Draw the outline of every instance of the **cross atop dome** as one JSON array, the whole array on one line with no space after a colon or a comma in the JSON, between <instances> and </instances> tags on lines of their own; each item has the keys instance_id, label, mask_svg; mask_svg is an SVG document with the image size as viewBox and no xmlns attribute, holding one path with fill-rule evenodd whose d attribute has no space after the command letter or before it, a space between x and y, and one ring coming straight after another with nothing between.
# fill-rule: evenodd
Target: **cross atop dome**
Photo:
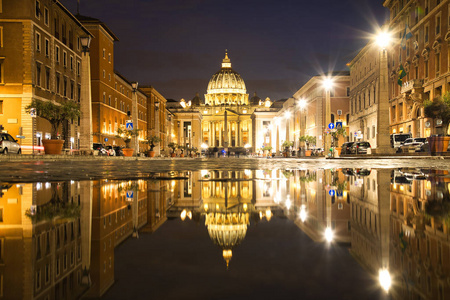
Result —
<instances>
[{"instance_id":1,"label":"cross atop dome","mask_svg":"<svg viewBox=\"0 0 450 300\"><path fill-rule=\"evenodd\" d=\"M227 48L225 51L225 58L223 60L222 64L222 68L231 68L231 62L229 58L228 57Z\"/></svg>"}]
</instances>

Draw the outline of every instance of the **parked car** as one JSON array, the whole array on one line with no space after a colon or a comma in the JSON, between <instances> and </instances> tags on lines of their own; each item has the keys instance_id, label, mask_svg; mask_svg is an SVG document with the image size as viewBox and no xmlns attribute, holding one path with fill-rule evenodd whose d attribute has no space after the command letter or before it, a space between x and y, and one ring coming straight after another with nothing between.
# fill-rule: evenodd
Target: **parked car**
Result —
<instances>
[{"instance_id":1,"label":"parked car","mask_svg":"<svg viewBox=\"0 0 450 300\"><path fill-rule=\"evenodd\" d=\"M356 142L352 145L351 149L351 153L354 154L367 154L367 150L372 148L369 142L363 141L359 141L361 142Z\"/></svg>"},{"instance_id":2,"label":"parked car","mask_svg":"<svg viewBox=\"0 0 450 300\"><path fill-rule=\"evenodd\" d=\"M107 151L103 146L101 143L93 143L93 150L97 150L98 151L98 155L103 156L104 156L108 155Z\"/></svg>"},{"instance_id":3,"label":"parked car","mask_svg":"<svg viewBox=\"0 0 450 300\"><path fill-rule=\"evenodd\" d=\"M351 148L354 143L355 142L345 142L341 147L341 154L350 154L351 152Z\"/></svg>"},{"instance_id":4,"label":"parked car","mask_svg":"<svg viewBox=\"0 0 450 300\"><path fill-rule=\"evenodd\" d=\"M427 140L426 138L409 138L407 139L406 139L402 146L401 145L402 150L407 147L414 146L415 148L415 152L421 152L421 148L424 143L428 141Z\"/></svg>"},{"instance_id":5,"label":"parked car","mask_svg":"<svg viewBox=\"0 0 450 300\"><path fill-rule=\"evenodd\" d=\"M115 150L115 155L118 156L123 156L123 154L122 147L118 146L113 146L114 152Z\"/></svg>"},{"instance_id":6,"label":"parked car","mask_svg":"<svg viewBox=\"0 0 450 300\"><path fill-rule=\"evenodd\" d=\"M6 133L0 133L0 152L4 154L13 153L21 154L21 149L20 144L17 143L17 139L16 141L10 134Z\"/></svg>"},{"instance_id":7,"label":"parked car","mask_svg":"<svg viewBox=\"0 0 450 300\"><path fill-rule=\"evenodd\" d=\"M412 134L410 133L399 133L395 134L391 134L390 137L390 141L391 147L392 147L397 151L395 152L400 152L401 150L401 148L400 148L407 139L412 138Z\"/></svg>"},{"instance_id":8,"label":"parked car","mask_svg":"<svg viewBox=\"0 0 450 300\"><path fill-rule=\"evenodd\" d=\"M108 156L116 156L116 153L114 148L112 147L114 146L109 145L104 149L106 149Z\"/></svg>"}]
</instances>

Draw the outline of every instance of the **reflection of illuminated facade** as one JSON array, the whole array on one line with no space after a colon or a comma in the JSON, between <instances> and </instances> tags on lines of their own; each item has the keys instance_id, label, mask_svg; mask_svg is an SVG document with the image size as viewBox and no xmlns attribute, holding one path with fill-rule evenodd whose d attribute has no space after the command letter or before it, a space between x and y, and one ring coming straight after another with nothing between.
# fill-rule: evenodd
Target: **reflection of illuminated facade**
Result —
<instances>
[{"instance_id":1,"label":"reflection of illuminated facade","mask_svg":"<svg viewBox=\"0 0 450 300\"><path fill-rule=\"evenodd\" d=\"M328 170L295 170L292 177L294 198L298 199L296 203L297 211L299 219L295 222L309 237L315 241L323 241L325 230L329 227L333 233L334 241L346 243L350 241L350 231L351 233L350 218L349 194L347 181L345 177L341 172Z\"/></svg>"},{"instance_id":2,"label":"reflection of illuminated facade","mask_svg":"<svg viewBox=\"0 0 450 300\"><path fill-rule=\"evenodd\" d=\"M0 194L0 209L1 213L0 236L0 257L1 261L0 270L0 294L6 299L74 299L79 297L89 288L82 284L83 269L82 248L88 243L81 228L80 211L80 192L84 187L83 183L76 183L63 182L59 183L43 183L12 185L4 185ZM30 210L34 204L37 210Z\"/></svg>"}]
</instances>

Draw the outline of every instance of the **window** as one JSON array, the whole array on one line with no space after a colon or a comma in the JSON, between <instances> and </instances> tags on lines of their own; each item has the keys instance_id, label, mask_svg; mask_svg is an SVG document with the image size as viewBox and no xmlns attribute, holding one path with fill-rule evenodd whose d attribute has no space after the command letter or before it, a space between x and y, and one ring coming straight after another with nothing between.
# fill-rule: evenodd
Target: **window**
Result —
<instances>
[{"instance_id":1,"label":"window","mask_svg":"<svg viewBox=\"0 0 450 300\"><path fill-rule=\"evenodd\" d=\"M374 124L372 127L372 138L375 138L375 129L376 129Z\"/></svg>"},{"instance_id":2,"label":"window","mask_svg":"<svg viewBox=\"0 0 450 300\"><path fill-rule=\"evenodd\" d=\"M108 56L108 62L111 63L111 53L109 53Z\"/></svg>"},{"instance_id":3,"label":"window","mask_svg":"<svg viewBox=\"0 0 450 300\"><path fill-rule=\"evenodd\" d=\"M108 103L111 107L111 95L109 95L108 99L109 103Z\"/></svg>"},{"instance_id":4,"label":"window","mask_svg":"<svg viewBox=\"0 0 450 300\"><path fill-rule=\"evenodd\" d=\"M64 50L63 52L63 66L66 67L67 67L67 54Z\"/></svg>"},{"instance_id":5,"label":"window","mask_svg":"<svg viewBox=\"0 0 450 300\"><path fill-rule=\"evenodd\" d=\"M40 33L37 32L36 35L36 51L40 51L41 47L41 37Z\"/></svg>"},{"instance_id":6,"label":"window","mask_svg":"<svg viewBox=\"0 0 450 300\"><path fill-rule=\"evenodd\" d=\"M81 86L82 85L78 84L77 89L77 99L79 103L81 99Z\"/></svg>"},{"instance_id":7,"label":"window","mask_svg":"<svg viewBox=\"0 0 450 300\"><path fill-rule=\"evenodd\" d=\"M60 61L60 50L59 46L55 46L55 59L58 64Z\"/></svg>"},{"instance_id":8,"label":"window","mask_svg":"<svg viewBox=\"0 0 450 300\"><path fill-rule=\"evenodd\" d=\"M109 77L109 81L111 81L111 74L109 72L108 77Z\"/></svg>"},{"instance_id":9,"label":"window","mask_svg":"<svg viewBox=\"0 0 450 300\"><path fill-rule=\"evenodd\" d=\"M46 69L45 72L45 88L48 90L50 90L50 70L47 66L45 69Z\"/></svg>"},{"instance_id":10,"label":"window","mask_svg":"<svg viewBox=\"0 0 450 300\"><path fill-rule=\"evenodd\" d=\"M424 14L427 15L429 11L429 0L425 0L424 11L425 9Z\"/></svg>"},{"instance_id":11,"label":"window","mask_svg":"<svg viewBox=\"0 0 450 300\"><path fill-rule=\"evenodd\" d=\"M3 100L0 100L0 114L3 114Z\"/></svg>"},{"instance_id":12,"label":"window","mask_svg":"<svg viewBox=\"0 0 450 300\"><path fill-rule=\"evenodd\" d=\"M37 0L35 0L35 15L37 19L40 19L41 12L40 9L40 2Z\"/></svg>"},{"instance_id":13,"label":"window","mask_svg":"<svg viewBox=\"0 0 450 300\"><path fill-rule=\"evenodd\" d=\"M54 32L55 38L59 39L59 20L58 16L55 16L54 19Z\"/></svg>"},{"instance_id":14,"label":"window","mask_svg":"<svg viewBox=\"0 0 450 300\"><path fill-rule=\"evenodd\" d=\"M427 43L428 43L429 39L429 25L427 25L429 24L425 25L424 30L424 42Z\"/></svg>"},{"instance_id":15,"label":"window","mask_svg":"<svg viewBox=\"0 0 450 300\"><path fill-rule=\"evenodd\" d=\"M348 98L350 95L350 87L347 87L346 90L346 94Z\"/></svg>"},{"instance_id":16,"label":"window","mask_svg":"<svg viewBox=\"0 0 450 300\"><path fill-rule=\"evenodd\" d=\"M104 47L103 50L102 55L105 60L106 55L105 57L106 54L106 51Z\"/></svg>"},{"instance_id":17,"label":"window","mask_svg":"<svg viewBox=\"0 0 450 300\"><path fill-rule=\"evenodd\" d=\"M440 72L440 53L436 53L435 56L436 60L435 58L435 66L436 72L436 76L439 76Z\"/></svg>"},{"instance_id":18,"label":"window","mask_svg":"<svg viewBox=\"0 0 450 300\"><path fill-rule=\"evenodd\" d=\"M74 99L74 81L71 81L70 86L70 99Z\"/></svg>"},{"instance_id":19,"label":"window","mask_svg":"<svg viewBox=\"0 0 450 300\"><path fill-rule=\"evenodd\" d=\"M77 61L77 75L80 76L81 72L81 66L79 61Z\"/></svg>"},{"instance_id":20,"label":"window","mask_svg":"<svg viewBox=\"0 0 450 300\"><path fill-rule=\"evenodd\" d=\"M49 10L46 8L44 8L44 21L45 25L47 25L48 27L49 23Z\"/></svg>"},{"instance_id":21,"label":"window","mask_svg":"<svg viewBox=\"0 0 450 300\"><path fill-rule=\"evenodd\" d=\"M49 57L50 53L49 46L50 48L49 40L47 39L45 39L45 53L46 57Z\"/></svg>"},{"instance_id":22,"label":"window","mask_svg":"<svg viewBox=\"0 0 450 300\"><path fill-rule=\"evenodd\" d=\"M106 94L104 91L103 96L103 103L106 103Z\"/></svg>"},{"instance_id":23,"label":"window","mask_svg":"<svg viewBox=\"0 0 450 300\"><path fill-rule=\"evenodd\" d=\"M38 62L36 65L36 85L39 86L41 85L41 66Z\"/></svg>"},{"instance_id":24,"label":"window","mask_svg":"<svg viewBox=\"0 0 450 300\"><path fill-rule=\"evenodd\" d=\"M68 79L64 78L63 85L63 96L66 97L67 97L67 80Z\"/></svg>"},{"instance_id":25,"label":"window","mask_svg":"<svg viewBox=\"0 0 450 300\"><path fill-rule=\"evenodd\" d=\"M441 16L439 13L436 17L435 21L436 23L436 31L435 29L436 36L439 36L441 31Z\"/></svg>"},{"instance_id":26,"label":"window","mask_svg":"<svg viewBox=\"0 0 450 300\"><path fill-rule=\"evenodd\" d=\"M56 77L56 93L59 94L60 92L60 74L57 74Z\"/></svg>"},{"instance_id":27,"label":"window","mask_svg":"<svg viewBox=\"0 0 450 300\"><path fill-rule=\"evenodd\" d=\"M429 60L425 61L425 78L428 78L429 68Z\"/></svg>"},{"instance_id":28,"label":"window","mask_svg":"<svg viewBox=\"0 0 450 300\"><path fill-rule=\"evenodd\" d=\"M73 60L73 56L70 56L70 70L74 71L73 70L73 65L74 67Z\"/></svg>"},{"instance_id":29,"label":"window","mask_svg":"<svg viewBox=\"0 0 450 300\"><path fill-rule=\"evenodd\" d=\"M0 47L3 47L3 26L0 26ZM0 1L1 3L1 0Z\"/></svg>"},{"instance_id":30,"label":"window","mask_svg":"<svg viewBox=\"0 0 450 300\"><path fill-rule=\"evenodd\" d=\"M104 69L103 72L103 78L106 78L106 74Z\"/></svg>"}]
</instances>

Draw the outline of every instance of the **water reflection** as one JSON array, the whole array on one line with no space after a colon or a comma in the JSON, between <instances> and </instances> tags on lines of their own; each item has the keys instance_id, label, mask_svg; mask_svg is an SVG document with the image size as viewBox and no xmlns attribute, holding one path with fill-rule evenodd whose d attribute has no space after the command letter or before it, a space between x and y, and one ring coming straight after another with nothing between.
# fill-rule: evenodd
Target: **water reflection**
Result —
<instances>
[{"instance_id":1,"label":"water reflection","mask_svg":"<svg viewBox=\"0 0 450 300\"><path fill-rule=\"evenodd\" d=\"M333 247L348 248L354 259L380 281L379 285L395 299L444 299L450 294L450 252L448 233L450 218L450 177L447 171L420 169L362 169L304 170L210 171L159 174L152 180L117 181L101 180L93 181L10 184L2 183L0 194L0 293L6 299L23 298L56 299L61 298L100 297L115 283L115 248L129 238L139 239L155 231L174 219L201 224L207 231L212 243L218 245L217 257L224 260L224 268L233 268L232 260L235 250L244 242L250 227L262 222L270 222L275 218L287 218L315 242L323 243L325 250Z\"/></svg>"}]
</instances>

